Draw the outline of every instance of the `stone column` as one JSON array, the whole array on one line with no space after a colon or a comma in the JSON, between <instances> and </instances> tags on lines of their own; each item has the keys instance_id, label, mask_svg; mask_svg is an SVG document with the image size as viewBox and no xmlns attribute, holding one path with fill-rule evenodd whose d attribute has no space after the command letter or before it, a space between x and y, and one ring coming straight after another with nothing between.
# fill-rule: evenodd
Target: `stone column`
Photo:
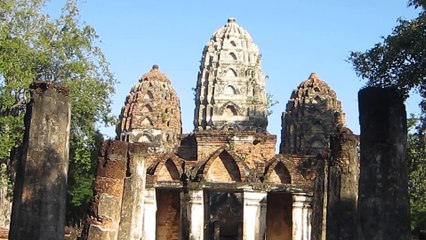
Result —
<instances>
[{"instance_id":1,"label":"stone column","mask_svg":"<svg viewBox=\"0 0 426 240\"><path fill-rule=\"evenodd\" d=\"M359 239L371 240L392 239L411 239L410 232L410 219L409 210L407 164L406 160L407 134L406 112L402 97L394 89L372 88L366 88L358 92L361 133L361 153L358 209L359 213Z\"/></svg>"},{"instance_id":2,"label":"stone column","mask_svg":"<svg viewBox=\"0 0 426 240\"><path fill-rule=\"evenodd\" d=\"M322 154L317 156L317 165L314 190L312 205L311 232L311 240L326 240L326 232L327 208L328 176L329 169L328 162L329 154Z\"/></svg>"},{"instance_id":3,"label":"stone column","mask_svg":"<svg viewBox=\"0 0 426 240\"><path fill-rule=\"evenodd\" d=\"M311 224L310 220L311 216L311 206L312 198L304 194L293 194L293 204L292 217L293 223L292 227L293 235L293 239L298 240L310 240L311 230Z\"/></svg>"},{"instance_id":4,"label":"stone column","mask_svg":"<svg viewBox=\"0 0 426 240\"><path fill-rule=\"evenodd\" d=\"M25 118L25 132L21 158L19 159L15 183L13 206L11 224L10 239L64 239L64 233L68 166L69 158L69 145L71 106L68 90L56 84L44 82L36 82L31 85L31 101L27 106Z\"/></svg>"},{"instance_id":5,"label":"stone column","mask_svg":"<svg viewBox=\"0 0 426 240\"><path fill-rule=\"evenodd\" d=\"M329 168L327 198L327 239L353 240L357 239L357 210L358 188L359 173L358 144L358 138L348 128L341 128L336 133L331 136L331 158L329 162Z\"/></svg>"},{"instance_id":6,"label":"stone column","mask_svg":"<svg viewBox=\"0 0 426 240\"><path fill-rule=\"evenodd\" d=\"M203 190L189 190L189 201L188 206L187 208L188 212L187 216L189 217L189 240L198 240L203 239L204 231L204 209Z\"/></svg>"},{"instance_id":7,"label":"stone column","mask_svg":"<svg viewBox=\"0 0 426 240\"><path fill-rule=\"evenodd\" d=\"M145 156L149 147L140 143L131 143L129 146L128 166L127 175L124 182L124 189L121 212L121 218L119 230L118 239L135 240L139 240L142 238L142 234L144 202L144 196L146 176L146 161Z\"/></svg>"},{"instance_id":8,"label":"stone column","mask_svg":"<svg viewBox=\"0 0 426 240\"><path fill-rule=\"evenodd\" d=\"M155 188L147 188L146 187L144 197L145 195L144 205L143 226L143 239L146 240L155 240L156 238L156 214L157 210L156 201L156 192Z\"/></svg>"},{"instance_id":9,"label":"stone column","mask_svg":"<svg viewBox=\"0 0 426 240\"><path fill-rule=\"evenodd\" d=\"M265 238L266 222L266 204L267 192L252 192L246 191L248 192L244 192L244 207L243 211L244 211L243 239L248 240L260 240Z\"/></svg>"},{"instance_id":10,"label":"stone column","mask_svg":"<svg viewBox=\"0 0 426 240\"><path fill-rule=\"evenodd\" d=\"M128 143L121 141L104 141L101 147L100 155L98 159L98 163L96 179L94 183L94 195L92 198L84 230L82 234L82 239L95 240L116 240L118 235L124 183L126 174Z\"/></svg>"}]
</instances>

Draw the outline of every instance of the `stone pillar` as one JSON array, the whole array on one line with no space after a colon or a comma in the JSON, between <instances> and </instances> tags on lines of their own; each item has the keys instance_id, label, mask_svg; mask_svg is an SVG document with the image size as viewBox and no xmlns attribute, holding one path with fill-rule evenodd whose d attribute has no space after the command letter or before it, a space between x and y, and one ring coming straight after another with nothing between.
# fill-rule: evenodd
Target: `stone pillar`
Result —
<instances>
[{"instance_id":1,"label":"stone pillar","mask_svg":"<svg viewBox=\"0 0 426 240\"><path fill-rule=\"evenodd\" d=\"M121 218L119 230L118 239L134 240L138 240L142 239L142 234L144 202L144 196L146 176L146 162L145 155L148 150L148 146L140 143L131 143L129 146L129 153L127 175L124 182L124 190L121 211Z\"/></svg>"},{"instance_id":2,"label":"stone pillar","mask_svg":"<svg viewBox=\"0 0 426 240\"><path fill-rule=\"evenodd\" d=\"M87 217L85 228L82 235L82 239L95 240L116 240L118 235L124 184L124 181L126 174L128 143L121 141L104 141L101 148L100 155L98 159L98 163L96 179L94 183L94 195L92 198L88 216Z\"/></svg>"},{"instance_id":3,"label":"stone pillar","mask_svg":"<svg viewBox=\"0 0 426 240\"><path fill-rule=\"evenodd\" d=\"M189 240L198 240L203 239L204 231L204 209L203 190L189 190L189 201L188 206L187 208L188 212L187 216L189 217Z\"/></svg>"},{"instance_id":4,"label":"stone pillar","mask_svg":"<svg viewBox=\"0 0 426 240\"><path fill-rule=\"evenodd\" d=\"M27 106L25 118L25 132L21 158L19 159L15 183L10 239L63 239L64 235L68 165L69 159L69 145L71 106L68 90L56 84L44 82L36 82L31 85L31 101Z\"/></svg>"},{"instance_id":5,"label":"stone pillar","mask_svg":"<svg viewBox=\"0 0 426 240\"><path fill-rule=\"evenodd\" d=\"M327 226L326 230L327 239L353 240L357 239L357 210L358 188L359 173L358 144L358 138L348 128L340 128L336 133L331 136L331 158L329 162L329 168L327 198Z\"/></svg>"},{"instance_id":6,"label":"stone pillar","mask_svg":"<svg viewBox=\"0 0 426 240\"><path fill-rule=\"evenodd\" d=\"M361 152L358 211L359 211L359 239L371 240L392 239L411 239L408 191L408 183L406 155L407 135L406 113L402 97L394 89L372 88L366 88L358 92L361 133L360 145Z\"/></svg>"},{"instance_id":7,"label":"stone pillar","mask_svg":"<svg viewBox=\"0 0 426 240\"><path fill-rule=\"evenodd\" d=\"M311 204L312 200L311 197L304 194L293 194L293 204L292 217L293 223L292 227L293 235L293 239L298 240L310 240L311 230Z\"/></svg>"},{"instance_id":8,"label":"stone pillar","mask_svg":"<svg viewBox=\"0 0 426 240\"><path fill-rule=\"evenodd\" d=\"M157 210L156 201L156 192L155 188L146 188L144 196L145 196L144 205L143 227L143 239L146 240L155 240L156 238L156 214Z\"/></svg>"},{"instance_id":9,"label":"stone pillar","mask_svg":"<svg viewBox=\"0 0 426 240\"><path fill-rule=\"evenodd\" d=\"M317 156L317 165L314 190L312 206L312 210L311 227L312 228L311 235L311 240L326 240L326 231L327 211L327 207L328 177L329 168L328 163L329 154L322 154Z\"/></svg>"},{"instance_id":10,"label":"stone pillar","mask_svg":"<svg viewBox=\"0 0 426 240\"><path fill-rule=\"evenodd\" d=\"M243 239L248 240L258 240L265 239L266 221L266 204L267 192L244 192L244 215L243 213L244 218L243 235L244 235Z\"/></svg>"}]
</instances>

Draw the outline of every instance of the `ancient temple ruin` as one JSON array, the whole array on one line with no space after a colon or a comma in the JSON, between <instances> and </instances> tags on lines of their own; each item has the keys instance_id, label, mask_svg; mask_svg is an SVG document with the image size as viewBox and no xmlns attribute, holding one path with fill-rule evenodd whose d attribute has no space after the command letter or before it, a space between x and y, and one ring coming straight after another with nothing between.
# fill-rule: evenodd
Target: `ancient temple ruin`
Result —
<instances>
[{"instance_id":1,"label":"ancient temple ruin","mask_svg":"<svg viewBox=\"0 0 426 240\"><path fill-rule=\"evenodd\" d=\"M294 90L283 114L280 154L276 154L277 136L270 134L267 130L268 105L259 49L247 31L238 25L235 19L230 18L226 24L215 32L204 48L195 91L194 132L183 135L181 131L180 103L171 81L155 64L149 73L143 75L127 97L120 116L120 123L117 129L117 139L128 143L110 142L104 144L100 159L109 159L108 153L114 155L110 163L102 161L100 176L95 182L102 181L120 182L118 192L110 193L104 188L98 187L92 204L90 220L85 233L88 239L99 239L106 235L110 239L145 239L150 240L199 239L285 239L304 240L311 239L311 235L322 237L327 201L323 187L315 187L318 159L328 158L330 150L330 135L344 126L344 113L334 91L314 73ZM143 159L143 161L128 160L127 172L121 168L120 176L107 172L115 161L125 168L120 159ZM125 183L139 172L140 182L146 181L144 186ZM134 144L140 144L146 153L132 157ZM124 197L120 198L120 193L140 197L131 201ZM312 234L312 217L316 218L316 233ZM112 206L110 196L118 209L113 213L108 211ZM313 201L314 191L319 191L320 199ZM319 214L313 216L312 209L318 209ZM113 152L120 150L121 158ZM356 143L352 147L356 149Z\"/></svg>"}]
</instances>

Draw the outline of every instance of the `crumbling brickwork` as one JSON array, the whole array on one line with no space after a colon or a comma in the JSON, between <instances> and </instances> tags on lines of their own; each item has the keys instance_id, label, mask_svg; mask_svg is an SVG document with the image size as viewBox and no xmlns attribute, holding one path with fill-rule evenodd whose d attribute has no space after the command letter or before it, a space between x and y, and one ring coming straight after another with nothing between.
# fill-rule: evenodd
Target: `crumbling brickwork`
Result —
<instances>
[{"instance_id":1,"label":"crumbling brickwork","mask_svg":"<svg viewBox=\"0 0 426 240\"><path fill-rule=\"evenodd\" d=\"M147 150L147 146L121 141L113 141L109 140L103 142L99 154L97 172L93 187L94 192L87 217L85 228L82 235L82 239L95 240L103 240L128 239L134 235L140 235L142 228L140 224L143 211L143 202L142 198L144 190L146 173L146 165L143 157Z\"/></svg>"},{"instance_id":2,"label":"crumbling brickwork","mask_svg":"<svg viewBox=\"0 0 426 240\"><path fill-rule=\"evenodd\" d=\"M327 239L353 240L357 239L357 209L358 191L359 169L358 147L359 139L348 128L338 128L336 132L331 136L331 154L329 164L327 199Z\"/></svg>"},{"instance_id":3,"label":"crumbling brickwork","mask_svg":"<svg viewBox=\"0 0 426 240\"><path fill-rule=\"evenodd\" d=\"M329 149L329 139L330 135L334 130L337 125L343 125L345 121L345 115L342 109L341 103L337 98L335 91L330 88L327 83L319 79L318 74L312 73L307 80L303 81L292 93L290 99L286 105L286 109L282 116L282 125L280 153L293 154L298 154L315 155Z\"/></svg>"},{"instance_id":4,"label":"crumbling brickwork","mask_svg":"<svg viewBox=\"0 0 426 240\"><path fill-rule=\"evenodd\" d=\"M171 152L175 151L179 143L179 136L182 132L180 103L177 95L168 77L160 71L158 65L154 65L151 70L140 78L139 83L134 86L127 97L120 116L120 124L117 129L118 138L124 141L135 142L141 142L149 144L151 149L155 152Z\"/></svg>"}]
</instances>

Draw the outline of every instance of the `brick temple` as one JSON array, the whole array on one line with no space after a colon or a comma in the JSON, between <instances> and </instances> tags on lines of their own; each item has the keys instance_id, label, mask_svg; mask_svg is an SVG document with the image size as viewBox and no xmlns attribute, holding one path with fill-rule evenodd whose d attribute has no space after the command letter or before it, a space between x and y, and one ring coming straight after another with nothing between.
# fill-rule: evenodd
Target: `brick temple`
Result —
<instances>
[{"instance_id":1,"label":"brick temple","mask_svg":"<svg viewBox=\"0 0 426 240\"><path fill-rule=\"evenodd\" d=\"M105 163L98 170L98 177L95 183L94 211L88 233L89 239L101 239L108 232L109 239L144 239L148 240L201 239L271 239L293 239L297 240L324 239L326 218L327 190L328 168L318 163L323 159L329 158L331 135L343 129L352 136L350 130L344 128L345 115L334 91L314 73L298 85L292 93L282 117L282 131L280 149L276 151L277 136L270 134L267 130L270 103L265 90L265 77L261 65L261 55L257 46L247 31L232 18L214 33L204 48L195 89L194 131L188 134L182 133L180 103L171 81L156 65L132 87L123 107L117 132L117 140L127 142L126 149L142 146L145 155L136 157L131 150L122 156L134 165L137 158L145 160L138 170L128 165L120 176L106 173L109 168ZM120 182L117 194L100 186L100 175L112 183ZM353 174L357 180L358 172L357 137L351 146L355 151L351 164L355 166ZM109 155L116 157L119 146L117 142L110 145L112 150L105 150L101 157ZM337 159L344 162L349 158L344 154ZM129 178L135 171L140 180ZM108 215L108 224L99 220ZM132 215L131 219L123 223L127 215ZM117 208L116 213L110 213L112 208ZM356 187L354 199L356 203L357 193ZM319 197L314 200L315 191Z\"/></svg>"}]
</instances>

